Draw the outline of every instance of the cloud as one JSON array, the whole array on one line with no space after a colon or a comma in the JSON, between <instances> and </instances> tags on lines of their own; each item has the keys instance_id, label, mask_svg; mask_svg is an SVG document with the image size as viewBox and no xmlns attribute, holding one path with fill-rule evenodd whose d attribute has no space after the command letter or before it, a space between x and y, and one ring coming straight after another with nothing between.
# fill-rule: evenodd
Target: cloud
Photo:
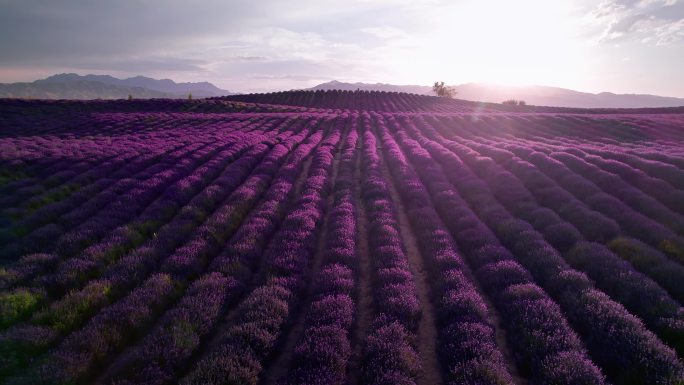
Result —
<instances>
[{"instance_id":1,"label":"cloud","mask_svg":"<svg viewBox=\"0 0 684 385\"><path fill-rule=\"evenodd\" d=\"M653 40L655 40L657 45L663 45L672 44L684 41L684 17L676 22L670 23L660 24L646 27L653 30Z\"/></svg>"},{"instance_id":2,"label":"cloud","mask_svg":"<svg viewBox=\"0 0 684 385\"><path fill-rule=\"evenodd\" d=\"M598 68L585 63L585 53L597 46L587 43L591 38L607 42L633 41L651 46L681 44L684 19L683 0L561 0L557 1L529 0L513 3L502 0L262 0L249 2L237 0L59 0L0 0L0 82L31 80L58 72L111 73L119 77L142 75L186 81L210 81L223 88L242 92L275 90L307 86L323 80L428 84L435 77L452 82L488 79L497 81L513 78L544 83L562 75L573 80L581 68ZM599 53L618 61L623 57L634 58L629 64L635 66L645 58L664 67L681 62L681 53L670 50L653 55L635 51Z\"/></svg>"},{"instance_id":3,"label":"cloud","mask_svg":"<svg viewBox=\"0 0 684 385\"><path fill-rule=\"evenodd\" d=\"M240 61L254 62L261 61L267 61L268 59L267 57L259 56L236 56L232 58L231 59L231 60Z\"/></svg>"},{"instance_id":4,"label":"cloud","mask_svg":"<svg viewBox=\"0 0 684 385\"><path fill-rule=\"evenodd\" d=\"M276 76L272 75L262 75L250 77L251 79L264 80L288 80L301 81L308 82L313 80L317 81L326 80L332 80L332 79L325 77L305 75L288 74L286 75L280 75Z\"/></svg>"},{"instance_id":5,"label":"cloud","mask_svg":"<svg viewBox=\"0 0 684 385\"><path fill-rule=\"evenodd\" d=\"M174 52L195 47L218 35L230 34L246 26L245 20L250 20L250 10L238 4L230 4L235 10L217 1L204 1L204 6L216 12L203 12L199 20L195 3L172 0L165 4L157 1L134 0L130 1L107 1L65 0L58 3L35 0L0 0L0 53L0 65L10 63L71 62L76 63L80 60L151 56L172 56ZM245 19L227 16L241 13L245 15Z\"/></svg>"},{"instance_id":6,"label":"cloud","mask_svg":"<svg viewBox=\"0 0 684 385\"><path fill-rule=\"evenodd\" d=\"M596 23L603 26L602 32L597 41L601 42L617 42L627 40L634 40L657 45L666 45L684 42L684 2L680 0L608 0L601 3L591 11L591 19Z\"/></svg>"},{"instance_id":7,"label":"cloud","mask_svg":"<svg viewBox=\"0 0 684 385\"><path fill-rule=\"evenodd\" d=\"M371 27L361 28L360 31L382 39L402 38L408 36L404 32L396 28L388 26L382 26L378 27Z\"/></svg>"},{"instance_id":8,"label":"cloud","mask_svg":"<svg viewBox=\"0 0 684 385\"><path fill-rule=\"evenodd\" d=\"M102 73L112 71L122 76L142 74L158 77L209 79L220 84L238 77L245 79L261 76L287 77L302 74L319 77L326 72L331 76L349 73L371 57L358 42L359 28L373 24L374 13L369 11L380 6L375 2L352 1L321 4L312 0L294 0L288 3L275 0L261 0L257 2L210 0L188 2L184 0L129 0L123 1L89 0L64 0L57 3L38 0L0 0L0 69L13 69L2 73L15 73L18 68L35 68L36 77L43 76L48 68L63 71ZM10 77L0 81L14 81Z\"/></svg>"}]
</instances>

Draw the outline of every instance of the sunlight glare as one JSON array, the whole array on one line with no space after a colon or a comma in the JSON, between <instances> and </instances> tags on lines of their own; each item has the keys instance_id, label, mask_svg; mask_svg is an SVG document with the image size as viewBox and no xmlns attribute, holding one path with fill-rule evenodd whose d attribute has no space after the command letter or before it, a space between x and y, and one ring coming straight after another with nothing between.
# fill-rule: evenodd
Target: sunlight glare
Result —
<instances>
[{"instance_id":1,"label":"sunlight glare","mask_svg":"<svg viewBox=\"0 0 684 385\"><path fill-rule=\"evenodd\" d=\"M544 84L549 85L568 85L577 80L586 68L586 61L582 51L583 47L568 16L574 9L571 2L527 0L515 2L500 2L468 0L442 8L432 15L438 22L432 23L430 28L425 31L429 43L417 48L419 54L398 62L398 70L405 79L428 81L434 77L443 79L452 84L468 81L512 85ZM416 73L428 71L431 75L430 79L416 79Z\"/></svg>"}]
</instances>

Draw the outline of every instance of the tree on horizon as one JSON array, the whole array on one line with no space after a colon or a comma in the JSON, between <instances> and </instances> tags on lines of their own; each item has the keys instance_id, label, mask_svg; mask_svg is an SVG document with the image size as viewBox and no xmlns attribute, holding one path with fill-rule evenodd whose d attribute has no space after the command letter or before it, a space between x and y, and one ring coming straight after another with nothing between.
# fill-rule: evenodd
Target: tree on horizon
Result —
<instances>
[{"instance_id":1,"label":"tree on horizon","mask_svg":"<svg viewBox=\"0 0 684 385\"><path fill-rule=\"evenodd\" d=\"M441 82L435 82L433 86L433 92L439 97L453 98L456 93L456 92L453 88L446 86L444 82L443 81Z\"/></svg>"}]
</instances>

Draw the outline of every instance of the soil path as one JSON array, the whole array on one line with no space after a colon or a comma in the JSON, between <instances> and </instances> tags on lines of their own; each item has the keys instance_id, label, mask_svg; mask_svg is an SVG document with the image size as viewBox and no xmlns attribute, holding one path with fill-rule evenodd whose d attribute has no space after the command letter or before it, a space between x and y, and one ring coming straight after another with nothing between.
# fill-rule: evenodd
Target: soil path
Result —
<instances>
[{"instance_id":1,"label":"soil path","mask_svg":"<svg viewBox=\"0 0 684 385\"><path fill-rule=\"evenodd\" d=\"M203 340L200 344L200 346L190 358L185 366L179 372L177 378L183 378L200 359L216 349L222 341L221 338L222 334L229 326L234 324L236 319L239 314L235 310L239 305L258 285L259 279L262 275L261 269L264 267L260 264L256 271L254 271L251 279L246 289L239 294L238 297L228 303L224 304L224 309L222 310L223 318L219 320L212 330ZM288 202L286 210L290 209L300 193L307 178L313 159L313 155L320 145L320 143L303 159L301 170L293 185L293 190L290 202ZM273 237L267 240L270 248ZM288 162L291 157L291 152L284 164ZM277 228L274 234L277 234L280 223ZM258 207L262 202L259 202L254 208Z\"/></svg>"},{"instance_id":2,"label":"soil path","mask_svg":"<svg viewBox=\"0 0 684 385\"><path fill-rule=\"evenodd\" d=\"M372 273L372 267L369 252L368 227L368 220L365 206L361 195L363 178L361 157L363 145L362 143L363 135L360 135L357 143L355 165L355 185L354 192L357 233L357 249L358 267L357 286L357 303L356 314L351 343L352 349L348 371L347 381L348 385L355 385L359 383L361 357L369 326L372 320L373 310Z\"/></svg>"},{"instance_id":3,"label":"soil path","mask_svg":"<svg viewBox=\"0 0 684 385\"><path fill-rule=\"evenodd\" d=\"M468 276L483 300L487 308L487 320L495 329L495 340L503 356L509 374L511 374L514 384L519 385L528 385L528 380L522 377L515 363L514 354L512 349L507 340L507 332L503 325L502 318L491 300L482 288L469 267L465 273ZM442 173L446 172L443 168L441 163L436 162L437 166L441 169ZM463 259L470 268L467 258Z\"/></svg>"},{"instance_id":4,"label":"soil path","mask_svg":"<svg viewBox=\"0 0 684 385\"><path fill-rule=\"evenodd\" d=\"M487 307L487 320L495 329L495 340L504 358L507 369L515 385L527 385L528 381L521 376L515 363L513 351L508 343L507 336L507 332L502 324L502 318L487 295L484 293L476 279L472 278L471 281L475 284L476 288Z\"/></svg>"},{"instance_id":5,"label":"soil path","mask_svg":"<svg viewBox=\"0 0 684 385\"><path fill-rule=\"evenodd\" d=\"M391 197L396 209L401 235L405 245L410 268L413 274L421 310L421 316L418 327L417 336L417 346L422 366L422 371L417 380L417 385L435 385L443 383L440 365L437 355L437 332L434 306L431 299L429 277L422 254L418 246L417 240L412 231L409 219L399 193L395 185L386 162L381 148L377 148L381 159L383 176L388 183Z\"/></svg>"},{"instance_id":6,"label":"soil path","mask_svg":"<svg viewBox=\"0 0 684 385\"><path fill-rule=\"evenodd\" d=\"M342 135L338 144L334 150L334 155L330 179L330 187L323 207L324 213L323 223L319 232L315 252L310 263L310 269L301 307L293 310L299 311L291 326L285 328L281 347L275 351L265 368L261 378L260 384L267 385L274 385L286 375L290 365L292 354L304 331L306 315L314 294L314 279L318 273L322 264L325 253L329 224L330 212L334 204L334 193L344 140L347 135Z\"/></svg>"}]
</instances>

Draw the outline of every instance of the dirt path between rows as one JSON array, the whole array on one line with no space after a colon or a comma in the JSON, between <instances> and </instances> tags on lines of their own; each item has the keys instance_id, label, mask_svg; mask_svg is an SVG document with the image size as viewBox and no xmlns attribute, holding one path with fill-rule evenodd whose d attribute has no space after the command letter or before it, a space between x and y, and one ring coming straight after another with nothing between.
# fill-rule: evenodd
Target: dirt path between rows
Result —
<instances>
[{"instance_id":1,"label":"dirt path between rows","mask_svg":"<svg viewBox=\"0 0 684 385\"><path fill-rule=\"evenodd\" d=\"M491 300L484 292L475 278L471 276L471 281L472 281L484 302L487 308L487 321L495 328L495 341L504 358L507 369L515 385L526 385L528 384L527 380L520 376L520 374L515 363L513 352L508 343L506 330L502 325L502 319Z\"/></svg>"},{"instance_id":2,"label":"dirt path between rows","mask_svg":"<svg viewBox=\"0 0 684 385\"><path fill-rule=\"evenodd\" d=\"M495 340L498 347L502 354L508 371L512 378L513 382L517 385L527 385L528 381L522 377L515 363L514 354L512 349L507 340L507 332L503 325L502 318L491 300L480 285L472 272L469 268L466 273L475 287L487 308L487 320L495 329ZM434 161L444 175L446 176L446 171L440 162ZM467 258L464 258L465 263L470 267ZM457 191L455 187L452 188Z\"/></svg>"},{"instance_id":3,"label":"dirt path between rows","mask_svg":"<svg viewBox=\"0 0 684 385\"><path fill-rule=\"evenodd\" d=\"M222 342L221 335L230 325L234 325L235 321L239 314L236 310L239 306L250 294L258 285L262 267L261 260L259 266L252 272L252 276L246 289L241 292L235 299L225 304L222 310L223 318L219 318L217 324L213 327L211 332L204 337L198 349L192 354L187 363L178 374L178 378L183 378L199 360L217 349ZM287 204L286 210L290 209L300 194L309 172L313 159L313 155L320 145L319 142L303 160L300 172L292 187L293 191L290 200ZM251 210L249 215L246 216L247 220L263 201L263 196L262 200ZM266 250L271 247L271 241L275 238L272 236L267 240L268 244ZM284 166L290 159L293 149L283 164ZM276 235L280 227L279 222L273 235ZM269 189L273 186L270 184Z\"/></svg>"},{"instance_id":4,"label":"dirt path between rows","mask_svg":"<svg viewBox=\"0 0 684 385\"><path fill-rule=\"evenodd\" d=\"M327 241L330 213L334 205L334 193L342 150L346 134L343 134L333 152L334 156L330 176L330 186L323 206L324 214L323 222L319 232L315 251L311 261L306 288L301 306L297 309L298 313L291 326L285 328L283 342L280 348L275 351L265 368L260 383L264 385L274 385L284 378L288 371L294 349L304 333L306 316L314 295L314 280L319 271L324 259Z\"/></svg>"},{"instance_id":5,"label":"dirt path between rows","mask_svg":"<svg viewBox=\"0 0 684 385\"><path fill-rule=\"evenodd\" d=\"M352 350L347 377L347 384L354 385L359 384L361 358L364 344L373 315L372 267L369 252L368 227L368 220L365 206L361 195L363 178L362 167L362 161L363 135L360 134L356 148L354 197L355 201L355 212L357 231L357 251L358 265L357 286L357 304L355 322L351 339Z\"/></svg>"},{"instance_id":6,"label":"dirt path between rows","mask_svg":"<svg viewBox=\"0 0 684 385\"><path fill-rule=\"evenodd\" d=\"M413 274L417 292L417 296L421 307L421 316L418 327L417 336L417 346L419 355L421 359L422 371L417 380L417 385L435 385L443 383L441 367L437 355L437 333L434 305L431 300L430 287L430 279L425 266L424 258L418 247L417 240L412 231L409 219L399 193L395 185L385 160L382 148L377 148L381 161L383 175L387 182L392 200L395 206L401 235L405 245L410 268Z\"/></svg>"}]
</instances>

